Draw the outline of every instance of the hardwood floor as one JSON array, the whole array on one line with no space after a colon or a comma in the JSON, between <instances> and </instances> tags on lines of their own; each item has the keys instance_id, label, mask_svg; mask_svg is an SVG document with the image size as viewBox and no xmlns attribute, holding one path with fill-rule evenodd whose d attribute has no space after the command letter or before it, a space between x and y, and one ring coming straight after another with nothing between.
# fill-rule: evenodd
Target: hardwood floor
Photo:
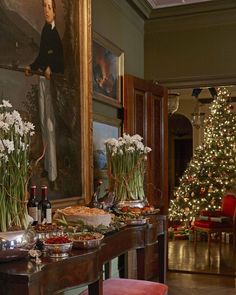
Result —
<instances>
[{"instance_id":1,"label":"hardwood floor","mask_svg":"<svg viewBox=\"0 0 236 295\"><path fill-rule=\"evenodd\" d=\"M207 242L203 241L197 243L196 254L194 250L194 243L188 240L172 240L168 242L168 269L173 270L189 272L201 273L218 274L236 276L236 253L233 253L232 244L222 243L221 252L219 248L219 243L215 242L212 242L210 255L208 252L207 247Z\"/></svg>"},{"instance_id":2,"label":"hardwood floor","mask_svg":"<svg viewBox=\"0 0 236 295\"><path fill-rule=\"evenodd\" d=\"M169 295L236 295L236 253L233 253L231 244L222 244L221 252L220 254L218 242L212 243L211 248L211 252L209 255L207 248L207 242L198 242L196 253L194 251L194 246L192 241L184 240L168 241L168 266L169 270L167 274L167 284L169 287Z\"/></svg>"},{"instance_id":3,"label":"hardwood floor","mask_svg":"<svg viewBox=\"0 0 236 295\"><path fill-rule=\"evenodd\" d=\"M168 295L236 295L236 278L228 276L229 277L219 275L197 274L184 273L168 271L167 276L167 284L169 288Z\"/></svg>"}]
</instances>

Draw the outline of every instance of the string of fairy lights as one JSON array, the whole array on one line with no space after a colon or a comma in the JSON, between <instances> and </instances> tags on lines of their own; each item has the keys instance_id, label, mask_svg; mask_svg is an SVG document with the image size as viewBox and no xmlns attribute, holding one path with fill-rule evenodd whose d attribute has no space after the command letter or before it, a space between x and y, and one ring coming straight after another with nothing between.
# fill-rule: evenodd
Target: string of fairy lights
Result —
<instances>
[{"instance_id":1,"label":"string of fairy lights","mask_svg":"<svg viewBox=\"0 0 236 295\"><path fill-rule=\"evenodd\" d=\"M231 96L228 90L224 87L217 89L217 94L210 108L210 115L205 119L204 126L204 139L203 144L195 149L193 157L183 175L180 179L180 183L174 192L174 197L170 202L169 216L170 220L174 220L188 222L194 220L195 216L199 215L199 211L204 210L214 211L221 208L221 201L224 194L229 190L236 189L236 115L233 111L233 107L231 103Z\"/></svg>"}]
</instances>

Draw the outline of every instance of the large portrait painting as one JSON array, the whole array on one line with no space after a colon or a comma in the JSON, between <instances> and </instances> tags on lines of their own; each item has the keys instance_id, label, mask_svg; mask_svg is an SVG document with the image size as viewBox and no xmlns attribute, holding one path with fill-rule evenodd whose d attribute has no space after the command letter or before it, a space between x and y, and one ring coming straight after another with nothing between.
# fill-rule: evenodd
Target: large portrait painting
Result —
<instances>
[{"instance_id":1,"label":"large portrait painting","mask_svg":"<svg viewBox=\"0 0 236 295\"><path fill-rule=\"evenodd\" d=\"M74 21L77 1L69 0L32 0L28 1L14 0L0 0L0 92L1 98L9 101L24 117L35 125L35 134L32 141L30 157L33 169L30 184L36 184L40 191L40 185L47 185L49 190L49 198L52 200L82 196L81 175L81 126L79 92L80 87L77 79L75 55L76 56L75 28ZM36 166L34 164L43 154L43 157Z\"/></svg>"}]
</instances>

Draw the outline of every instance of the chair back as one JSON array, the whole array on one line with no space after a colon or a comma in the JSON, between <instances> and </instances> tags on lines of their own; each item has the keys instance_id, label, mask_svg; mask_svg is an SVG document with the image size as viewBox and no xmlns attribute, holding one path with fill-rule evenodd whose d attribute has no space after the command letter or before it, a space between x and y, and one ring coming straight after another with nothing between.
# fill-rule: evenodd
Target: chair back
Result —
<instances>
[{"instance_id":1,"label":"chair back","mask_svg":"<svg viewBox=\"0 0 236 295\"><path fill-rule=\"evenodd\" d=\"M232 194L233 195L227 194L229 195L224 196L222 202L222 212L224 216L233 217L236 211L236 196Z\"/></svg>"}]
</instances>

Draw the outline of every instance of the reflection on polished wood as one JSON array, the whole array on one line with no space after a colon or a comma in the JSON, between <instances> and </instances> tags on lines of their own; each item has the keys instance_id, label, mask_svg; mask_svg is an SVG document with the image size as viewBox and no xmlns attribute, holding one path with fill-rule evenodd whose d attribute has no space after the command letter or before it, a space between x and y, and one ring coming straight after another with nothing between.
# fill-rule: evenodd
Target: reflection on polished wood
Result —
<instances>
[{"instance_id":1,"label":"reflection on polished wood","mask_svg":"<svg viewBox=\"0 0 236 295\"><path fill-rule=\"evenodd\" d=\"M212 275L204 274L195 274L175 272L169 271L167 274L167 284L169 288L168 295L227 295L236 295L236 278L229 276Z\"/></svg>"},{"instance_id":2,"label":"reflection on polished wood","mask_svg":"<svg viewBox=\"0 0 236 295\"><path fill-rule=\"evenodd\" d=\"M207 242L205 241L198 242L198 246L195 253L194 248L194 242L187 240L176 240L174 241L168 241L168 266L169 270L174 270L179 271L201 273L217 274L235 276L236 278L236 253L233 252L233 248L232 244L226 243L222 243L220 252L219 242L212 242L210 255L208 252Z\"/></svg>"},{"instance_id":3,"label":"reflection on polished wood","mask_svg":"<svg viewBox=\"0 0 236 295\"><path fill-rule=\"evenodd\" d=\"M133 249L136 250L137 258L137 279L146 279L148 274L148 270L147 266L149 265L148 250L153 244L158 244L159 257L165 257L165 223L166 217L161 215L156 215L153 219L153 223L136 226L127 226L106 236L103 241L101 247L94 249L84 250L72 249L70 256L64 259L53 259L43 255L41 264L37 265L33 259L25 259L4 263L0 263L0 294L13 295L17 294L32 295L48 295L55 294L56 292L81 285L89 285L89 295L102 295L102 269L103 265L112 259L125 253ZM158 273L160 282L164 282L166 265L164 258L157 261L159 271Z\"/></svg>"},{"instance_id":4,"label":"reflection on polished wood","mask_svg":"<svg viewBox=\"0 0 236 295\"><path fill-rule=\"evenodd\" d=\"M209 256L207 242L205 241L198 242L198 246L196 252L194 250L194 242L187 240L175 240L168 242L168 264L169 270L167 274L167 284L169 288L169 295L229 295L236 295L236 254L233 253L232 244L222 243L221 248L221 254L218 242L212 242L210 255Z\"/></svg>"}]
</instances>

